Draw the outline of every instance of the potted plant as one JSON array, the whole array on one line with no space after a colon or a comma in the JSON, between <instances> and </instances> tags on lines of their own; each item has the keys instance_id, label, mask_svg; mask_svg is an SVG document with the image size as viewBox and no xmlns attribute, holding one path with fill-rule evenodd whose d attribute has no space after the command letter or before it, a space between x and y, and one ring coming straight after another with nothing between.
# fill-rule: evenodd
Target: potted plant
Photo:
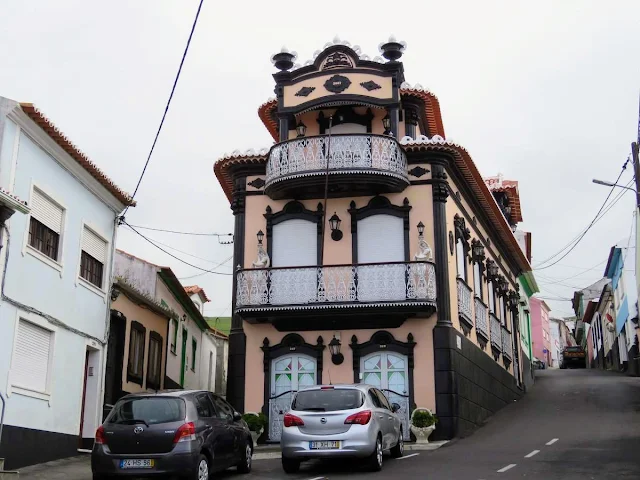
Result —
<instances>
[{"instance_id":1,"label":"potted plant","mask_svg":"<svg viewBox=\"0 0 640 480\"><path fill-rule=\"evenodd\" d=\"M416 408L413 412L411 417L410 426L411 431L416 438L416 443L429 443L428 439L435 429L435 425L439 419L428 409L424 408Z\"/></svg>"},{"instance_id":2,"label":"potted plant","mask_svg":"<svg viewBox=\"0 0 640 480\"><path fill-rule=\"evenodd\" d=\"M248 412L243 415L243 419L246 423L251 433L252 438L255 446L257 444L257 440L263 432L267 421L266 416L262 413Z\"/></svg>"}]
</instances>

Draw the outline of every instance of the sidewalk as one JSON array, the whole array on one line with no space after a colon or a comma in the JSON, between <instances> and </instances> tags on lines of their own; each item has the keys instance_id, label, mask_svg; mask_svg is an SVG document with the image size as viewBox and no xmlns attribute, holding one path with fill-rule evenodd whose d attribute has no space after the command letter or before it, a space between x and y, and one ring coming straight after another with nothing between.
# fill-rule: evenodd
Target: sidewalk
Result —
<instances>
[{"instance_id":1,"label":"sidewalk","mask_svg":"<svg viewBox=\"0 0 640 480\"><path fill-rule=\"evenodd\" d=\"M90 454L82 454L77 456L46 463L26 467L19 469L19 480L86 480L91 478ZM253 458L255 460L276 459L280 458L280 448L279 444L272 444L270 445L260 445L256 447ZM448 442L446 441L440 441L427 444L417 444L409 443L405 444L405 451L426 450L436 450Z\"/></svg>"}]
</instances>

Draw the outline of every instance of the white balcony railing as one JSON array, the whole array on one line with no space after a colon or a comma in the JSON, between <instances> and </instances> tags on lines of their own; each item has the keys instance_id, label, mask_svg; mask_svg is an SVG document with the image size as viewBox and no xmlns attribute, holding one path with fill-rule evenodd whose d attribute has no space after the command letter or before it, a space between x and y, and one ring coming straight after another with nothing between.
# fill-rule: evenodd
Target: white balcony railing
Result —
<instances>
[{"instance_id":1,"label":"white balcony railing","mask_svg":"<svg viewBox=\"0 0 640 480\"><path fill-rule=\"evenodd\" d=\"M462 278L457 278L457 292L458 310L459 314L463 317L470 326L473 326L472 299L473 297L471 289Z\"/></svg>"},{"instance_id":2,"label":"white balcony railing","mask_svg":"<svg viewBox=\"0 0 640 480\"><path fill-rule=\"evenodd\" d=\"M482 334L488 341L489 337L489 331L487 317L487 308L484 304L479 298L475 298L475 320L476 332Z\"/></svg>"},{"instance_id":3,"label":"white balcony railing","mask_svg":"<svg viewBox=\"0 0 640 480\"><path fill-rule=\"evenodd\" d=\"M490 313L490 318L491 326L490 336L491 346L497 350L501 352L502 346L502 330L500 322L493 313Z\"/></svg>"},{"instance_id":4,"label":"white balcony railing","mask_svg":"<svg viewBox=\"0 0 640 480\"><path fill-rule=\"evenodd\" d=\"M239 270L237 273L236 310L248 310L290 307L319 308L328 304L341 304L412 303L434 305L436 300L436 290L435 267L432 262L403 262L393 263L301 267Z\"/></svg>"},{"instance_id":5,"label":"white balcony railing","mask_svg":"<svg viewBox=\"0 0 640 480\"><path fill-rule=\"evenodd\" d=\"M512 361L512 339L511 334L506 328L502 328L502 350L503 356Z\"/></svg>"},{"instance_id":6,"label":"white balcony railing","mask_svg":"<svg viewBox=\"0 0 640 480\"><path fill-rule=\"evenodd\" d=\"M395 138L383 135L363 134L333 134L329 146L329 136L325 135L298 138L280 143L271 148L266 167L266 188L273 183L284 179L325 174L327 167L327 152L329 152L329 173L371 173L392 176L408 182L406 155Z\"/></svg>"}]
</instances>

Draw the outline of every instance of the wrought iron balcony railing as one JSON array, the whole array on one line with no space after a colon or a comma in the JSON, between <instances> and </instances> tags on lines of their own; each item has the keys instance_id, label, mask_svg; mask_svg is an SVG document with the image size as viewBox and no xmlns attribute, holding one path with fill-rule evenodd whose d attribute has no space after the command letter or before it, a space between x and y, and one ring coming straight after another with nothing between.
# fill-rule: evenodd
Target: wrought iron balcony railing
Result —
<instances>
[{"instance_id":1,"label":"wrought iron balcony railing","mask_svg":"<svg viewBox=\"0 0 640 480\"><path fill-rule=\"evenodd\" d=\"M487 312L488 310L486 306L479 298L475 298L475 318L476 332L482 334L487 341L489 338L489 332L487 316Z\"/></svg>"},{"instance_id":2,"label":"wrought iron balcony railing","mask_svg":"<svg viewBox=\"0 0 640 480\"><path fill-rule=\"evenodd\" d=\"M469 328L473 328L474 323L473 319L472 306L473 297L471 289L462 278L457 278L457 293L458 309L459 315L464 322L466 322Z\"/></svg>"},{"instance_id":3,"label":"wrought iron balcony railing","mask_svg":"<svg viewBox=\"0 0 640 480\"><path fill-rule=\"evenodd\" d=\"M502 330L500 321L497 319L493 313L490 313L490 327L491 329L490 334L491 346L498 351L502 351Z\"/></svg>"},{"instance_id":4,"label":"wrought iron balcony railing","mask_svg":"<svg viewBox=\"0 0 640 480\"><path fill-rule=\"evenodd\" d=\"M332 306L388 305L393 304L400 305L411 304L435 306L436 292L435 265L430 262L401 262L346 265L298 267L283 267L263 269L245 269L237 271L236 302L236 310L241 312L292 309L326 308Z\"/></svg>"},{"instance_id":5,"label":"wrought iron balcony railing","mask_svg":"<svg viewBox=\"0 0 640 480\"><path fill-rule=\"evenodd\" d=\"M327 169L327 156L329 156L329 174L343 173L369 173L390 176L408 182L406 155L395 138L383 135L363 134L333 134L329 145L329 135L297 138L277 144L271 149L266 167L266 190L274 183L287 179L323 175Z\"/></svg>"},{"instance_id":6,"label":"wrought iron balcony railing","mask_svg":"<svg viewBox=\"0 0 640 480\"><path fill-rule=\"evenodd\" d=\"M507 358L508 360L512 360L512 337L510 332L504 327L502 329L502 352L503 356Z\"/></svg>"}]
</instances>

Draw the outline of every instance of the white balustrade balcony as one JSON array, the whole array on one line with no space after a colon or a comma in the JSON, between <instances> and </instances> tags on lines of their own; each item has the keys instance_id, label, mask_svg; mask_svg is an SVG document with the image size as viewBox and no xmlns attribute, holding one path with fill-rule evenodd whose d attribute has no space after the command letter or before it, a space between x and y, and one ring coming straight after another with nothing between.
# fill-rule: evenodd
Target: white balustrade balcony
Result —
<instances>
[{"instance_id":1,"label":"white balustrade balcony","mask_svg":"<svg viewBox=\"0 0 640 480\"><path fill-rule=\"evenodd\" d=\"M507 329L503 327L502 330L502 352L503 356L507 358L508 360L512 360L512 338L511 334Z\"/></svg>"},{"instance_id":2,"label":"white balustrade balcony","mask_svg":"<svg viewBox=\"0 0 640 480\"><path fill-rule=\"evenodd\" d=\"M467 331L471 329L474 325L472 308L473 298L472 290L471 289L462 278L457 278L457 297L459 318L464 323L463 328L466 328Z\"/></svg>"},{"instance_id":3,"label":"white balustrade balcony","mask_svg":"<svg viewBox=\"0 0 640 480\"><path fill-rule=\"evenodd\" d=\"M297 267L284 267L261 269L242 269L237 272L236 299L236 312L245 317L281 311L318 310L329 310L355 308L366 306L377 307L400 307L407 306L435 308L436 296L435 265L430 262L399 262L348 265Z\"/></svg>"},{"instance_id":4,"label":"white balustrade balcony","mask_svg":"<svg viewBox=\"0 0 640 480\"><path fill-rule=\"evenodd\" d=\"M476 332L480 334L487 340L489 340L489 332L487 315L488 313L488 308L479 298L475 298L475 318Z\"/></svg>"},{"instance_id":5,"label":"white balustrade balcony","mask_svg":"<svg viewBox=\"0 0 640 480\"><path fill-rule=\"evenodd\" d=\"M365 193L399 192L408 186L407 160L404 152L395 138L383 135L365 134L333 134L330 140L328 135L302 137L278 143L270 150L266 168L265 192L272 198L312 198L323 190L328 165L329 182L332 187L348 186L351 190L358 189Z\"/></svg>"},{"instance_id":6,"label":"white balustrade balcony","mask_svg":"<svg viewBox=\"0 0 640 480\"><path fill-rule=\"evenodd\" d=\"M493 313L490 313L490 325L491 329L490 334L491 346L495 349L500 352L502 349L502 329L500 321L497 319Z\"/></svg>"}]
</instances>

